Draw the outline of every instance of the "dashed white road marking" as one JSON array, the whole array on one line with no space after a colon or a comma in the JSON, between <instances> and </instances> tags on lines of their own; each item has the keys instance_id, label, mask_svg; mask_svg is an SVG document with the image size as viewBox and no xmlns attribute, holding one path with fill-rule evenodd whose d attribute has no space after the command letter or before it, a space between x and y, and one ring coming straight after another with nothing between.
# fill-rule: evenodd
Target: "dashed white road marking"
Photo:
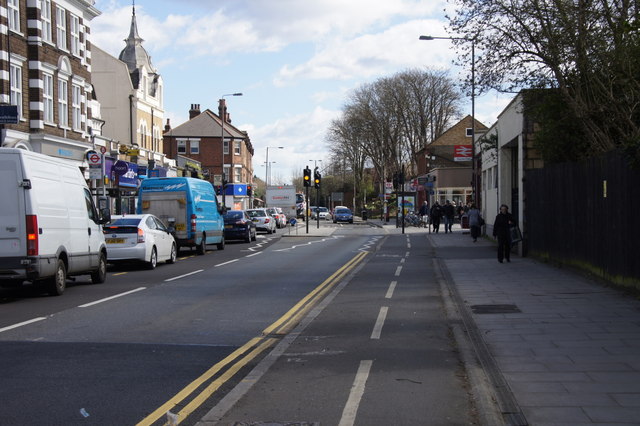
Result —
<instances>
[{"instance_id":1,"label":"dashed white road marking","mask_svg":"<svg viewBox=\"0 0 640 426\"><path fill-rule=\"evenodd\" d=\"M383 306L381 308L372 333L371 335L371 339L380 339L382 328L386 319L387 314L388 310L388 307Z\"/></svg>"},{"instance_id":2,"label":"dashed white road marking","mask_svg":"<svg viewBox=\"0 0 640 426\"><path fill-rule=\"evenodd\" d=\"M371 360L362 360L360 364L346 404L343 410L339 426L352 426L355 422L356 416L365 388L366 382L370 373L371 368L373 361Z\"/></svg>"},{"instance_id":3,"label":"dashed white road marking","mask_svg":"<svg viewBox=\"0 0 640 426\"><path fill-rule=\"evenodd\" d=\"M198 270L185 274L171 278L165 280L165 282L169 282L172 281L189 276L203 271L201 268L200 270Z\"/></svg>"},{"instance_id":4,"label":"dashed white road marking","mask_svg":"<svg viewBox=\"0 0 640 426\"><path fill-rule=\"evenodd\" d=\"M9 326L2 328L0 328L0 332L4 332L10 330L23 326L37 322L47 319L46 317L37 317L26 321Z\"/></svg>"},{"instance_id":5,"label":"dashed white road marking","mask_svg":"<svg viewBox=\"0 0 640 426\"><path fill-rule=\"evenodd\" d=\"M391 281L390 285L387 292L385 296L385 298L389 299L393 297L393 294L395 290L396 284L397 286L397 281Z\"/></svg>"},{"instance_id":6,"label":"dashed white road marking","mask_svg":"<svg viewBox=\"0 0 640 426\"><path fill-rule=\"evenodd\" d=\"M396 269L395 274L395 276L400 276L400 274L402 270L403 267L402 266L398 266Z\"/></svg>"},{"instance_id":7,"label":"dashed white road marking","mask_svg":"<svg viewBox=\"0 0 640 426\"><path fill-rule=\"evenodd\" d=\"M77 307L84 308L89 307L94 305L115 299L121 297L134 293L141 291L146 289L146 287L140 287L136 289L135 289L122 293L102 299L92 302L86 304L80 305Z\"/></svg>"}]
</instances>

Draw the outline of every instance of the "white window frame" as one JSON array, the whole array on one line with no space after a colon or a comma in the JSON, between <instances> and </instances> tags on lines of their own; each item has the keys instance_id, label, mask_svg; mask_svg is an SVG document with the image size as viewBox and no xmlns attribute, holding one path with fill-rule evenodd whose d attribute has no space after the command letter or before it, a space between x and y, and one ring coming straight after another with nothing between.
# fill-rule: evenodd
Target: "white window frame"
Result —
<instances>
[{"instance_id":1,"label":"white window frame","mask_svg":"<svg viewBox=\"0 0 640 426\"><path fill-rule=\"evenodd\" d=\"M52 43L52 31L51 8L51 0L41 0L41 9L42 31L42 38L45 42Z\"/></svg>"},{"instance_id":2,"label":"white window frame","mask_svg":"<svg viewBox=\"0 0 640 426\"><path fill-rule=\"evenodd\" d=\"M11 83L10 92L10 105L17 105L18 115L19 119L23 118L23 109L22 76L22 66L14 64L10 64L10 79Z\"/></svg>"},{"instance_id":3,"label":"white window frame","mask_svg":"<svg viewBox=\"0 0 640 426\"><path fill-rule=\"evenodd\" d=\"M234 142L234 154L237 155L241 155L241 142L243 141L237 140L235 141Z\"/></svg>"},{"instance_id":4,"label":"white window frame","mask_svg":"<svg viewBox=\"0 0 640 426\"><path fill-rule=\"evenodd\" d=\"M226 165L223 167L223 171L225 178L226 176L227 182L229 182L230 174L230 166Z\"/></svg>"},{"instance_id":5,"label":"white window frame","mask_svg":"<svg viewBox=\"0 0 640 426\"><path fill-rule=\"evenodd\" d=\"M234 170L234 182L237 183L242 182L242 168L240 167L235 167Z\"/></svg>"},{"instance_id":6,"label":"white window frame","mask_svg":"<svg viewBox=\"0 0 640 426\"><path fill-rule=\"evenodd\" d=\"M75 130L82 130L81 108L82 90L80 86L72 83L72 128Z\"/></svg>"},{"instance_id":7,"label":"white window frame","mask_svg":"<svg viewBox=\"0 0 640 426\"><path fill-rule=\"evenodd\" d=\"M58 125L61 127L69 127L69 108L68 81L59 77L58 82Z\"/></svg>"},{"instance_id":8,"label":"white window frame","mask_svg":"<svg viewBox=\"0 0 640 426\"><path fill-rule=\"evenodd\" d=\"M190 143L189 151L192 155L196 154L200 154L199 145L200 140L191 140Z\"/></svg>"},{"instance_id":9,"label":"white window frame","mask_svg":"<svg viewBox=\"0 0 640 426\"><path fill-rule=\"evenodd\" d=\"M56 6L56 20L57 38L56 42L58 47L63 50L67 51L67 33L66 14L66 10L60 6Z\"/></svg>"},{"instance_id":10,"label":"white window frame","mask_svg":"<svg viewBox=\"0 0 640 426\"><path fill-rule=\"evenodd\" d=\"M177 153L180 154L186 154L187 150L186 144L186 140L177 140Z\"/></svg>"},{"instance_id":11,"label":"white window frame","mask_svg":"<svg viewBox=\"0 0 640 426\"><path fill-rule=\"evenodd\" d=\"M80 35L80 21L79 17L72 14L70 14L70 20L71 50L72 54L79 57L81 54L80 46L81 48Z\"/></svg>"},{"instance_id":12,"label":"white window frame","mask_svg":"<svg viewBox=\"0 0 640 426\"><path fill-rule=\"evenodd\" d=\"M140 135L140 141L139 146L143 148L147 148L147 127L146 122L141 122L139 129Z\"/></svg>"},{"instance_id":13,"label":"white window frame","mask_svg":"<svg viewBox=\"0 0 640 426\"><path fill-rule=\"evenodd\" d=\"M229 153L229 140L225 139L223 141L223 153L226 155L230 154Z\"/></svg>"},{"instance_id":14,"label":"white window frame","mask_svg":"<svg viewBox=\"0 0 640 426\"><path fill-rule=\"evenodd\" d=\"M53 75L51 74L43 73L43 119L45 123L53 124L54 120L53 79Z\"/></svg>"},{"instance_id":15,"label":"white window frame","mask_svg":"<svg viewBox=\"0 0 640 426\"><path fill-rule=\"evenodd\" d=\"M7 0L7 14L9 30L20 33L20 4L19 0Z\"/></svg>"}]
</instances>

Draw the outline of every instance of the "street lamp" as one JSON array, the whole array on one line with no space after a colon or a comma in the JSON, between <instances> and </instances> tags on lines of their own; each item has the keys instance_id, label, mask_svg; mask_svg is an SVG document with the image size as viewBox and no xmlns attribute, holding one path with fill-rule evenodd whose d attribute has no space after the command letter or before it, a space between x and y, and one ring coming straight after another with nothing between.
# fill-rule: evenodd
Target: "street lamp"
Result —
<instances>
[{"instance_id":1,"label":"street lamp","mask_svg":"<svg viewBox=\"0 0 640 426\"><path fill-rule=\"evenodd\" d=\"M231 93L222 95L220 101L220 108L221 134L222 156L222 163L221 167L222 173L222 207L225 208L225 200L226 196L225 191L225 185L224 158L225 154L224 145L224 123L226 119L225 115L226 105L224 98L227 96L242 96L242 93Z\"/></svg>"},{"instance_id":2,"label":"street lamp","mask_svg":"<svg viewBox=\"0 0 640 426\"><path fill-rule=\"evenodd\" d=\"M475 38L459 37L441 37L425 35L420 35L419 40L429 41L438 39L459 40L463 40L471 43L471 108L472 124L471 128L472 148L472 194L474 203L478 204L477 195L476 153L475 152Z\"/></svg>"},{"instance_id":3,"label":"street lamp","mask_svg":"<svg viewBox=\"0 0 640 426\"><path fill-rule=\"evenodd\" d=\"M269 150L270 148L279 149L284 149L284 147L282 146L267 146L266 149L266 159L265 164L266 162L265 179L265 184L267 187L270 183L270 179L271 173L270 169L269 156Z\"/></svg>"}]
</instances>

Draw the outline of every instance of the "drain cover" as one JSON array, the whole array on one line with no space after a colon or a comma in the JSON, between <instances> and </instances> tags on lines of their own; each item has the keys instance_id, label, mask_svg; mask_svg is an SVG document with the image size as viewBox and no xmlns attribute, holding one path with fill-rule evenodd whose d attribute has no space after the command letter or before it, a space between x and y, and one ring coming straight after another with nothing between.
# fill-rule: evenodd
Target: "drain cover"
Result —
<instances>
[{"instance_id":1,"label":"drain cover","mask_svg":"<svg viewBox=\"0 0 640 426\"><path fill-rule=\"evenodd\" d=\"M521 311L516 305L508 304L489 304L487 305L472 305L471 308L473 313L478 314L496 314L517 313L521 313Z\"/></svg>"}]
</instances>

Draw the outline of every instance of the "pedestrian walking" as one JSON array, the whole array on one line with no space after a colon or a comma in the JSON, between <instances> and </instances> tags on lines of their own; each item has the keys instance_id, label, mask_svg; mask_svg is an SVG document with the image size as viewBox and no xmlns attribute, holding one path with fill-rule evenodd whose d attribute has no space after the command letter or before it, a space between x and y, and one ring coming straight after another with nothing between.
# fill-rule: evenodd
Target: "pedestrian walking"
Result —
<instances>
[{"instance_id":1,"label":"pedestrian walking","mask_svg":"<svg viewBox=\"0 0 640 426\"><path fill-rule=\"evenodd\" d=\"M432 207L430 211L431 222L433 227L434 232L437 233L439 232L440 221L443 213L442 208L438 202L436 201Z\"/></svg>"},{"instance_id":2,"label":"pedestrian walking","mask_svg":"<svg viewBox=\"0 0 640 426\"><path fill-rule=\"evenodd\" d=\"M454 219L455 213L455 209L449 200L446 200L445 204L443 207L444 222L445 228L445 233L452 232L452 227Z\"/></svg>"},{"instance_id":3,"label":"pedestrian walking","mask_svg":"<svg viewBox=\"0 0 640 426\"><path fill-rule=\"evenodd\" d=\"M473 203L467 213L469 224L471 236L473 238L473 242L477 242L477 239L480 234L482 225L484 224L484 220L481 216L480 211L476 207Z\"/></svg>"},{"instance_id":4,"label":"pedestrian walking","mask_svg":"<svg viewBox=\"0 0 640 426\"><path fill-rule=\"evenodd\" d=\"M493 236L497 238L498 242L498 252L497 254L499 263L503 263L503 258L510 262L511 239L510 234L511 230L511 226L515 225L514 219L511 213L509 213L507 205L504 204L500 206L500 211L496 217L493 228Z\"/></svg>"},{"instance_id":5,"label":"pedestrian walking","mask_svg":"<svg viewBox=\"0 0 640 426\"><path fill-rule=\"evenodd\" d=\"M418 213L421 219L421 226L425 226L428 222L429 209L428 202L424 201Z\"/></svg>"}]
</instances>

